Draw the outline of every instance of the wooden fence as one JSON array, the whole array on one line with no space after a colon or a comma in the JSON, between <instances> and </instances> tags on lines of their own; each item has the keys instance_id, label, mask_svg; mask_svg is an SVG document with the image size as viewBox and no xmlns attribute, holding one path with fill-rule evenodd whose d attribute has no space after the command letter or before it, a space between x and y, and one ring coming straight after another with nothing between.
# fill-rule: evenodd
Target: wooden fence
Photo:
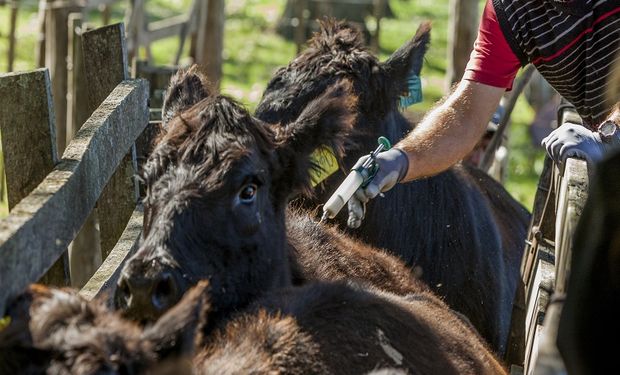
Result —
<instances>
[{"instance_id":1,"label":"wooden fence","mask_svg":"<svg viewBox=\"0 0 620 375\"><path fill-rule=\"evenodd\" d=\"M191 5L186 14L181 15L153 22L147 22L146 0L130 0L130 4L126 18L128 33L129 56L137 56L140 48L145 48L147 62L151 63L150 45L154 42L169 37L179 37L179 46L174 56L173 66L179 65L181 56L187 39L191 35L192 42L190 50L190 55L196 64L201 65L204 72L214 84L219 85L222 75L222 58L225 10L225 0L193 0Z\"/></svg>"},{"instance_id":2,"label":"wooden fence","mask_svg":"<svg viewBox=\"0 0 620 375\"><path fill-rule=\"evenodd\" d=\"M71 0L67 1L47 0L10 0L0 2L0 5L9 6L11 11L7 21L10 31L7 36L9 41L8 71L13 70L15 43L18 11L39 9L39 30L36 62L36 66L49 68L54 112L55 135L57 153L61 154L80 126L88 117L92 111L88 103L88 86L85 81L81 39L84 32L92 28L86 16L94 9L100 9L104 24L109 22L111 6L121 1L117 0ZM179 34L182 44L188 34L200 32L205 33L213 33L214 27L206 27L207 2L196 0L187 14L147 24L143 0L126 1L134 7L129 7L126 17L134 22L130 27L134 27L139 23L145 28L138 33L140 43L149 44L162 38ZM3 162L0 157L0 200L4 201L4 171ZM222 40L223 26L219 34L200 41L206 46L214 47L212 40ZM210 63L211 71L207 74L221 74L221 60L218 64ZM221 52L205 51L199 48L198 52L203 56L221 56ZM86 240L86 233L77 237L77 243L92 241L93 234ZM87 227L92 227L98 225L92 217ZM176 56L177 62L183 49L181 45ZM135 41L131 35L127 35L129 44ZM193 37L199 40L200 33ZM137 18L131 16L138 14Z\"/></svg>"},{"instance_id":3,"label":"wooden fence","mask_svg":"<svg viewBox=\"0 0 620 375\"><path fill-rule=\"evenodd\" d=\"M0 75L0 123L5 154L10 213L0 224L0 315L4 310L8 299L25 288L29 283L43 280L54 285L71 285L74 269L70 269L71 260L67 254L67 247L77 238L92 215L96 215L99 226L102 265L88 281L82 291L85 296L92 297L103 292L108 286L113 284L121 263L135 246L140 234L142 212L137 200L135 143L143 133L148 123L149 84L143 79L129 80L123 24L117 24L86 32L83 36L85 79L89 83L87 93L89 106L93 111L68 144L61 158L57 158L51 84L48 69L39 69L31 72ZM77 247L79 255L94 256L88 247Z\"/></svg>"},{"instance_id":4,"label":"wooden fence","mask_svg":"<svg viewBox=\"0 0 620 375\"><path fill-rule=\"evenodd\" d=\"M535 198L532 221L526 242L526 248L521 268L522 286L518 291L513 312L513 328L507 362L523 368L519 372L527 375L534 374L551 375L565 372L556 344L558 326L569 274L574 234L587 197L589 181L587 164L584 160L569 158L563 167L554 164L547 156ZM581 124L581 120L572 107L568 106L562 112L559 124L572 123Z\"/></svg>"}]
</instances>

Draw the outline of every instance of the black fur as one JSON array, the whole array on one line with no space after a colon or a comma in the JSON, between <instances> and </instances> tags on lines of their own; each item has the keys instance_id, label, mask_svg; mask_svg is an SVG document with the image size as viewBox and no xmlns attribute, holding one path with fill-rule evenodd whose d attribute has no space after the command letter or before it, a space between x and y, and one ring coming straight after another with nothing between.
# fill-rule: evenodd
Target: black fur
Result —
<instances>
[{"instance_id":1,"label":"black fur","mask_svg":"<svg viewBox=\"0 0 620 375\"><path fill-rule=\"evenodd\" d=\"M398 255L409 265L415 265L425 281L454 308L466 315L499 353L505 350L514 296L529 218L528 211L509 195L503 187L488 176L472 168L457 165L442 174L422 180L398 185L387 193L385 199L376 199L369 203L361 228L347 232L369 243ZM422 24L413 38L382 64L363 46L358 31L342 22L327 21L309 43L309 47L286 67L277 71L268 86L256 112L257 117L270 122L286 122L295 119L309 101L318 95L335 80L345 78L352 82L354 93L359 96L356 124L345 147L345 156L341 173L334 174L318 187L315 198L298 200L295 204L313 210L328 199L360 156L375 148L377 136L385 135L394 143L410 131L411 126L397 108L398 98L405 89L407 75L412 73L419 74L429 41L430 24ZM346 209L337 217L341 228L346 229Z\"/></svg>"}]
</instances>

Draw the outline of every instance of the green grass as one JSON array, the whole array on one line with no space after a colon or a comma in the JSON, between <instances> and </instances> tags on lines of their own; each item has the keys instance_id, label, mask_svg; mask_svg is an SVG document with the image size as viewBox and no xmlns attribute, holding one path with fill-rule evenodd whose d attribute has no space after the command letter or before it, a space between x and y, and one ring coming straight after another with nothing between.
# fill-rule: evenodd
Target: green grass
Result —
<instances>
[{"instance_id":1,"label":"green grass","mask_svg":"<svg viewBox=\"0 0 620 375\"><path fill-rule=\"evenodd\" d=\"M267 82L277 67L285 65L295 56L296 49L293 43L275 34L275 25L284 7L285 0L242 0L227 3L222 91L233 96L251 108L255 107ZM444 95L444 78L446 67L448 0L392 0L390 3L397 17L393 19L384 19L381 25L380 58L384 59L406 41L413 36L420 22L429 19L433 25L431 43L422 72L424 92L424 102L414 106L412 110L423 113ZM509 146L510 150L507 189L529 209L532 205L538 175L542 166L542 151L531 146L527 126L533 117L533 112L524 99L520 98L512 117ZM36 37L36 9L27 8L19 13L16 70L34 69L34 52ZM189 7L191 0L152 0L146 3L150 21L180 14ZM178 46L176 37L156 42L152 47L154 63L165 65L171 64ZM0 72L6 71L6 62L8 22L8 9L4 6L0 11ZM113 9L111 21L122 21L125 1ZM95 11L89 14L89 19L95 26L100 24L100 15Z\"/></svg>"}]
</instances>

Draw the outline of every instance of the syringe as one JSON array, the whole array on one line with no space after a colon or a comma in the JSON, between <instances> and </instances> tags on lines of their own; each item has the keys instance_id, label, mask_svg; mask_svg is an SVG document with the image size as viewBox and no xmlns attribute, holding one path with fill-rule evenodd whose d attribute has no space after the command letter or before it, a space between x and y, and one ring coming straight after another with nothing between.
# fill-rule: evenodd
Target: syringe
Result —
<instances>
[{"instance_id":1,"label":"syringe","mask_svg":"<svg viewBox=\"0 0 620 375\"><path fill-rule=\"evenodd\" d=\"M378 146L374 151L370 153L370 157L360 166L352 170L343 182L325 204L323 207L323 213L321 221L334 218L349 200L358 188L363 185L368 184L377 173L378 167L375 159L380 152L391 149L391 145L388 139L382 136L378 140Z\"/></svg>"}]
</instances>

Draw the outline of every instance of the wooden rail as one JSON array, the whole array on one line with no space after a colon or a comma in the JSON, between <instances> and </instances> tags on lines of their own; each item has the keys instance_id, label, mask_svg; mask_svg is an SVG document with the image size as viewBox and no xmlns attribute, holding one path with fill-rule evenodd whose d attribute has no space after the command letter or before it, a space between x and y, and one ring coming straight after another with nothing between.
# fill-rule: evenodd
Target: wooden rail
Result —
<instances>
[{"instance_id":1,"label":"wooden rail","mask_svg":"<svg viewBox=\"0 0 620 375\"><path fill-rule=\"evenodd\" d=\"M529 232L521 271L524 288L523 302L516 301L515 305L522 304L523 311L513 310L513 325L520 320L525 321L522 335L514 334L513 340L520 342L511 346L513 353L509 362L514 363L522 361L524 375L536 374L548 375L565 373L562 360L557 349L556 342L559 320L569 275L573 240L577 225L587 198L589 184L587 163L582 159L568 158L562 166L556 165L547 157L535 200L531 228ZM568 123L581 123L581 119L572 108L565 108L559 121L562 126Z\"/></svg>"},{"instance_id":2,"label":"wooden rail","mask_svg":"<svg viewBox=\"0 0 620 375\"><path fill-rule=\"evenodd\" d=\"M61 161L34 191L16 205L8 217L0 222L0 306L0 312L4 311L6 301L8 297L21 291L30 283L39 279L65 250L94 206L99 195L123 158L148 121L147 101L148 97L148 84L142 80L124 82L116 88L87 121L67 148Z\"/></svg>"},{"instance_id":3,"label":"wooden rail","mask_svg":"<svg viewBox=\"0 0 620 375\"><path fill-rule=\"evenodd\" d=\"M142 206L138 206L132 215L121 237L98 270L80 291L80 294L90 300L96 297L101 297L106 293L110 293L114 288L124 262L128 257L136 251L139 244L139 239L141 235L143 220L143 210Z\"/></svg>"},{"instance_id":4,"label":"wooden rail","mask_svg":"<svg viewBox=\"0 0 620 375\"><path fill-rule=\"evenodd\" d=\"M587 199L589 185L587 164L584 160L569 158L565 163L563 175L557 166L555 172L557 190L556 194L555 249L554 287L550 302L547 307L542 325L539 342L537 346L537 352L533 352L528 373L546 375L566 373L556 343L560 316L567 287L568 277L571 269L570 260L572 256L572 245L577 226Z\"/></svg>"}]
</instances>

